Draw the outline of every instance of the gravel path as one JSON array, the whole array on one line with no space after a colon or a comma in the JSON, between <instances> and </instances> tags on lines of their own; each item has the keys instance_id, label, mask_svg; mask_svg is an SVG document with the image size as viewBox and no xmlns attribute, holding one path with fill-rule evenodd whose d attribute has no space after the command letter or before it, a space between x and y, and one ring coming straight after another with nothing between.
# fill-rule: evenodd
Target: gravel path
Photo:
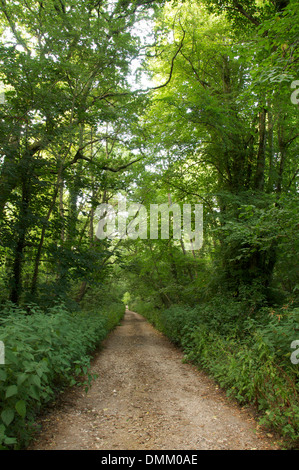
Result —
<instances>
[{"instance_id":1,"label":"gravel path","mask_svg":"<svg viewBox=\"0 0 299 470\"><path fill-rule=\"evenodd\" d=\"M92 363L92 373L99 374L87 394L79 386L66 391L48 413L41 418L42 430L34 443L30 446L29 450L211 450L261 450L279 449L272 435L263 433L249 410L242 408L227 398L222 390L208 377L191 364L182 363L182 352L173 346L166 338L139 315L128 310L121 324L112 331L104 343L102 349L95 357Z\"/></svg>"}]
</instances>

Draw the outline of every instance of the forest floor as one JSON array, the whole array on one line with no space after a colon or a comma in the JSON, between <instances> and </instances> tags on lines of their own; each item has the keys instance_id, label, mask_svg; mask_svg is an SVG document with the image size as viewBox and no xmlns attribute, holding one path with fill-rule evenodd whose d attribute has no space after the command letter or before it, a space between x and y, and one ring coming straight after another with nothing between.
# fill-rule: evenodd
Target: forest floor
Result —
<instances>
[{"instance_id":1,"label":"forest floor","mask_svg":"<svg viewBox=\"0 0 299 470\"><path fill-rule=\"evenodd\" d=\"M62 393L59 398L40 418L41 429L28 450L209 450L271 450L280 448L275 436L260 427L255 418L254 411L248 408L243 408L227 397L211 378L191 364L182 362L183 353L139 315L128 310L120 325L110 333L93 359L90 372L98 375L88 392L84 392L84 387L74 387Z\"/></svg>"}]
</instances>

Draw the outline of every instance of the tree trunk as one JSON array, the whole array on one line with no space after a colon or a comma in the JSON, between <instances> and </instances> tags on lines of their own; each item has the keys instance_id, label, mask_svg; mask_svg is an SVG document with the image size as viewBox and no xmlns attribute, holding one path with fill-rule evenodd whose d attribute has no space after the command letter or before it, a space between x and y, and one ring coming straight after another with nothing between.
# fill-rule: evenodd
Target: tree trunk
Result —
<instances>
[{"instance_id":1,"label":"tree trunk","mask_svg":"<svg viewBox=\"0 0 299 470\"><path fill-rule=\"evenodd\" d=\"M278 128L278 144L280 160L278 171L278 173L276 189L277 194L280 194L282 189L283 175L285 166L286 156L286 149L287 145L284 139L284 131L283 127L280 122Z\"/></svg>"},{"instance_id":2,"label":"tree trunk","mask_svg":"<svg viewBox=\"0 0 299 470\"><path fill-rule=\"evenodd\" d=\"M28 176L26 174L22 176L22 197L21 206L19 214L18 229L18 239L15 251L11 281L11 285L10 300L14 303L18 304L19 300L22 290L22 268L25 244L26 244L26 235L28 228L29 222L28 218L29 212L28 214L30 199L30 184Z\"/></svg>"},{"instance_id":3,"label":"tree trunk","mask_svg":"<svg viewBox=\"0 0 299 470\"><path fill-rule=\"evenodd\" d=\"M87 281L82 281L79 292L76 297L75 301L78 303L80 303L81 302L83 298L86 293L87 289Z\"/></svg>"},{"instance_id":4,"label":"tree trunk","mask_svg":"<svg viewBox=\"0 0 299 470\"><path fill-rule=\"evenodd\" d=\"M273 147L273 114L271 110L270 103L268 105L269 112L268 110L268 120L267 133L268 147L267 145L268 150L269 170L268 177L267 192L272 192L273 188L273 177L274 171L273 158L274 154Z\"/></svg>"},{"instance_id":5,"label":"tree trunk","mask_svg":"<svg viewBox=\"0 0 299 470\"><path fill-rule=\"evenodd\" d=\"M58 178L58 182L56 186L50 207L48 211L46 219L43 225L40 240L37 251L35 259L33 277L32 276L31 287L31 294L35 296L36 290L38 277L39 267L42 250L46 228L47 223L49 220L55 205L55 204L59 189L59 185L60 175Z\"/></svg>"},{"instance_id":6,"label":"tree trunk","mask_svg":"<svg viewBox=\"0 0 299 470\"><path fill-rule=\"evenodd\" d=\"M265 178L264 179L265 165L265 154L266 132L266 118L267 112L264 107L259 114L259 140L257 158L256 168L254 182L254 188L263 192L264 188Z\"/></svg>"}]
</instances>

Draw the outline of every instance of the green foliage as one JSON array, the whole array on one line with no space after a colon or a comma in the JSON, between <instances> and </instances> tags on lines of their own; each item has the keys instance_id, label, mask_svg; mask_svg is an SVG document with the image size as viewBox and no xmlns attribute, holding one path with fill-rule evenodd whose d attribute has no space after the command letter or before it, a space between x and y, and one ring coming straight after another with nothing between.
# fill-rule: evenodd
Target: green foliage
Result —
<instances>
[{"instance_id":1,"label":"green foliage","mask_svg":"<svg viewBox=\"0 0 299 470\"><path fill-rule=\"evenodd\" d=\"M149 300L148 302L135 299L131 304L131 310L137 312L143 316L152 324L158 329L160 330L162 329L162 325L160 317L161 310L151 302Z\"/></svg>"},{"instance_id":2,"label":"green foliage","mask_svg":"<svg viewBox=\"0 0 299 470\"><path fill-rule=\"evenodd\" d=\"M156 22L156 32L159 54L148 60L147 66L160 83L168 77L169 63L175 58L171 79L167 86L158 88L153 94L152 105L146 112L147 124L151 137L151 151L162 156L160 188L164 186L165 200L169 192L174 200L204 203L204 262L212 268L208 274L208 284L215 276L238 294L255 289L259 303L281 301L290 296L298 283L296 258L298 235L298 180L297 157L298 153L297 108L291 102L291 80L295 79L298 48L296 37L297 28L298 0L283 2L263 2L249 0L245 2L208 0L196 3L185 2L166 5ZM199 300L198 289L203 293L204 279L197 285L193 284L193 294ZM178 303L180 299L166 292L172 303ZM174 265L180 256L173 250ZM182 297L188 288L180 290ZM195 253L198 259L202 253ZM180 278L179 285L184 286Z\"/></svg>"},{"instance_id":3,"label":"green foliage","mask_svg":"<svg viewBox=\"0 0 299 470\"><path fill-rule=\"evenodd\" d=\"M1 293L0 332L7 345L8 364L0 372L0 397L1 405L0 438L3 446L16 446L26 440L34 412L54 395L59 384L79 382L88 387L92 378L88 374L88 353L119 320L131 292L130 308L140 312L217 378L239 400L255 401L266 417L294 441L296 432L294 390L296 372L290 366L288 344L297 332L299 295L298 178L298 139L297 108L291 100L292 81L297 79L298 47L298 0L225 0L125 2L93 2L69 0L62 2L1 2L0 79L4 83L6 102L0 104L0 287ZM201 249L186 251L183 240L98 240L96 236L96 208L102 202L114 204L117 193L128 193L131 201L146 205L169 202L204 205L204 242ZM139 73L148 72L157 86L148 93L131 90L131 64L144 57ZM154 19L152 47L133 27Z\"/></svg>"},{"instance_id":4,"label":"green foliage","mask_svg":"<svg viewBox=\"0 0 299 470\"><path fill-rule=\"evenodd\" d=\"M164 332L175 344L181 345L184 335L186 325L192 327L198 323L198 314L197 310L186 307L185 308L174 305L168 309L161 312L160 316L160 320Z\"/></svg>"},{"instance_id":5,"label":"green foliage","mask_svg":"<svg viewBox=\"0 0 299 470\"><path fill-rule=\"evenodd\" d=\"M99 4L69 0L59 4L55 2L29 2L21 0L18 5L3 3L0 7L0 18L4 33L0 41L1 79L5 88L5 103L0 103L0 227L1 231L0 260L4 268L1 276L6 288L5 297L16 303L34 301L41 304L45 298L39 296L45 288L53 296L69 293L72 281L94 283L101 281L107 274L107 250L110 244L95 239L95 209L102 202L108 202L112 194L126 186L127 175L119 177L125 168L141 158L139 154L140 144L138 137L138 112L145 100L131 92L128 79L131 59L137 55L140 46L138 37L131 33L132 23L147 16L149 5L141 4L133 7L125 2L118 2L112 6L106 2Z\"/></svg>"},{"instance_id":6,"label":"green foliage","mask_svg":"<svg viewBox=\"0 0 299 470\"><path fill-rule=\"evenodd\" d=\"M129 292L125 292L125 294L123 296L122 300L126 307L127 304L129 306L131 298L131 296Z\"/></svg>"},{"instance_id":7,"label":"green foliage","mask_svg":"<svg viewBox=\"0 0 299 470\"><path fill-rule=\"evenodd\" d=\"M255 405L260 415L260 423L279 432L286 440L287 445L292 447L298 445L299 433L299 413L298 390L299 379L298 366L290 362L291 351L291 342L299 336L299 309L290 307L275 311L267 309L261 316L262 320L246 319L246 315L240 316L242 309L239 302L233 299L219 298L211 302L192 309L185 306L173 306L165 310L157 310L148 304L145 309L139 303L140 312L184 351L186 361L191 361L208 372L230 396L236 399L243 405L250 404Z\"/></svg>"},{"instance_id":8,"label":"green foliage","mask_svg":"<svg viewBox=\"0 0 299 470\"><path fill-rule=\"evenodd\" d=\"M5 345L5 365L0 366L0 402L1 406L0 445L4 448L8 447L19 448L27 444L32 432L36 414L45 404L54 399L56 394L65 387L76 384L83 385L87 391L93 377L88 371L90 356L112 328L117 325L124 313L123 304L111 305L110 311L97 311L85 313L80 312L72 313L63 306L58 304L45 312L37 306L32 305L30 315L21 309L9 305L5 305L5 316L1 317L0 336Z\"/></svg>"}]
</instances>

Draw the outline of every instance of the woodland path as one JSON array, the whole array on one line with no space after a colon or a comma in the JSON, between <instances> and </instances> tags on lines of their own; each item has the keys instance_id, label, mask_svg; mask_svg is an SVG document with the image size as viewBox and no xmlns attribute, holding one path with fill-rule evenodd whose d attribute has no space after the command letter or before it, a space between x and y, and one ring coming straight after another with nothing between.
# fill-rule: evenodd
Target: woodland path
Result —
<instances>
[{"instance_id":1,"label":"woodland path","mask_svg":"<svg viewBox=\"0 0 299 470\"><path fill-rule=\"evenodd\" d=\"M75 387L63 393L60 398L41 419L41 432L29 449L34 450L195 450L267 450L279 448L271 434L266 434L257 424L251 411L240 406L227 398L225 394L212 379L193 365L182 362L183 354L166 338L137 313L127 311L120 325L112 331L92 361L92 373L99 374L86 395L82 387Z\"/></svg>"}]
</instances>

